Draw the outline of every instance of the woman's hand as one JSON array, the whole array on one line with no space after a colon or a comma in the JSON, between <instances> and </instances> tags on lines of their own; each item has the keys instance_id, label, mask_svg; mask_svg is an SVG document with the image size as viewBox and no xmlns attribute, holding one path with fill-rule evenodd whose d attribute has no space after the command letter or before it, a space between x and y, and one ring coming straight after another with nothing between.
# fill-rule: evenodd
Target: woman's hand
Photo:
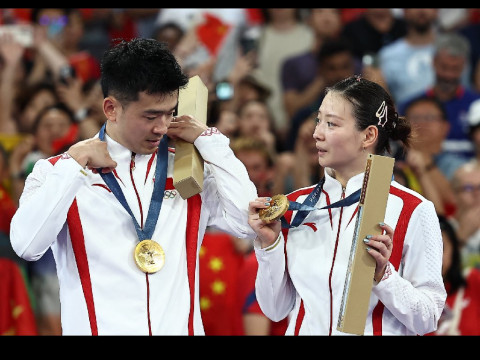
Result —
<instances>
[{"instance_id":1,"label":"woman's hand","mask_svg":"<svg viewBox=\"0 0 480 360\"><path fill-rule=\"evenodd\" d=\"M371 256L375 259L376 263L374 278L375 282L380 282L383 277L393 249L393 238L394 232L392 228L384 223L380 223L379 225L382 230L383 228L382 234L376 235L368 236L364 241L367 246L367 250Z\"/></svg>"},{"instance_id":2,"label":"woman's hand","mask_svg":"<svg viewBox=\"0 0 480 360\"><path fill-rule=\"evenodd\" d=\"M261 209L269 208L270 204L271 198L267 197L261 197L249 202L248 221L249 224L256 233L257 235L257 239L261 245L261 249L267 247L271 245L275 242L278 237L281 230L281 221L275 221L268 223L260 219L258 211Z\"/></svg>"}]
</instances>

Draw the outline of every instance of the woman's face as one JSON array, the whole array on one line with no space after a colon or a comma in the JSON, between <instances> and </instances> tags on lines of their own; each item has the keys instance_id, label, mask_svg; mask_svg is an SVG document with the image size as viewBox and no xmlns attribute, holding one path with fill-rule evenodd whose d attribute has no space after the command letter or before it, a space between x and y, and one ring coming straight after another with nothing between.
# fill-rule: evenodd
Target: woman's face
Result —
<instances>
[{"instance_id":1,"label":"woman's face","mask_svg":"<svg viewBox=\"0 0 480 360\"><path fill-rule=\"evenodd\" d=\"M245 105L240 114L238 120L238 130L241 136L247 136L258 137L259 134L270 131L270 119L268 109L264 103L254 101Z\"/></svg>"},{"instance_id":2,"label":"woman's face","mask_svg":"<svg viewBox=\"0 0 480 360\"><path fill-rule=\"evenodd\" d=\"M315 140L318 151L319 164L323 167L328 167L340 172L357 173L364 171L366 158L362 143L365 137L364 133L356 128L356 119L353 117L352 104L337 93L333 92L329 92L325 97L319 109L317 117L317 124L313 136Z\"/></svg>"},{"instance_id":3,"label":"woman's face","mask_svg":"<svg viewBox=\"0 0 480 360\"><path fill-rule=\"evenodd\" d=\"M47 155L53 155L54 153L53 146L53 141L61 138L65 136L69 130L72 123L68 114L61 110L57 109L51 109L44 113L42 117L35 133L37 145L40 151Z\"/></svg>"},{"instance_id":4,"label":"woman's face","mask_svg":"<svg viewBox=\"0 0 480 360\"><path fill-rule=\"evenodd\" d=\"M26 106L20 117L21 126L22 130L26 132L30 132L34 123L35 119L42 109L55 104L56 100L55 96L50 90L43 89L34 95L30 100Z\"/></svg>"}]
</instances>

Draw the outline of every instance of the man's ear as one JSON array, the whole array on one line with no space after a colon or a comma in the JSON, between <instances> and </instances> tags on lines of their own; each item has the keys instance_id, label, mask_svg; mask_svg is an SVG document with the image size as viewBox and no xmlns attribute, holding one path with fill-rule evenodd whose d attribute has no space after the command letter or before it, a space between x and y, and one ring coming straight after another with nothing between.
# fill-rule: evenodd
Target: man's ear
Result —
<instances>
[{"instance_id":1,"label":"man's ear","mask_svg":"<svg viewBox=\"0 0 480 360\"><path fill-rule=\"evenodd\" d=\"M114 122L116 121L117 113L117 107L119 104L117 100L113 97L109 96L110 97L106 97L103 101L103 111L108 120Z\"/></svg>"}]
</instances>

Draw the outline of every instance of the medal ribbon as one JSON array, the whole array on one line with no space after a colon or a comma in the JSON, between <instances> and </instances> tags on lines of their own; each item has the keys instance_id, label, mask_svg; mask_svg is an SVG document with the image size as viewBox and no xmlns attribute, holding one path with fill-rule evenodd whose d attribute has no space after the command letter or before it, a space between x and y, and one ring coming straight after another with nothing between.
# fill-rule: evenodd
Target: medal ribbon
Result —
<instances>
[{"instance_id":1,"label":"medal ribbon","mask_svg":"<svg viewBox=\"0 0 480 360\"><path fill-rule=\"evenodd\" d=\"M289 228L298 227L309 213L314 210L320 210L339 207L348 206L355 203L359 201L361 193L361 189L359 189L347 197L336 202L332 204L319 208L312 206L317 203L321 194L325 180L325 177L323 177L310 194L309 194L302 204L294 201L290 201L288 210L299 210L291 224L288 223L286 219L282 215L281 222L283 228Z\"/></svg>"},{"instance_id":2,"label":"medal ribbon","mask_svg":"<svg viewBox=\"0 0 480 360\"><path fill-rule=\"evenodd\" d=\"M103 174L100 167L98 172L117 199L130 215L134 223L137 234L140 241L152 238L153 234L162 204L167 175L168 155L168 140L166 136L163 136L158 148L157 155L157 161L155 173L155 182L150 205L144 229L139 225L125 198L123 193L113 173L113 172ZM105 141L105 130L106 124L104 124L101 129L99 135L100 140Z\"/></svg>"},{"instance_id":3,"label":"medal ribbon","mask_svg":"<svg viewBox=\"0 0 480 360\"><path fill-rule=\"evenodd\" d=\"M298 227L302 222L308 214L310 212L316 210L320 210L341 207L345 206L349 206L359 201L361 194L361 189L359 189L347 197L329 205L319 208L312 206L317 203L321 194L325 180L325 177L323 177L313 190L302 203L290 201L288 210L299 210L292 223L290 225L287 221L282 215L281 219L282 227L285 228L289 228ZM394 179L392 175L392 180Z\"/></svg>"}]
</instances>

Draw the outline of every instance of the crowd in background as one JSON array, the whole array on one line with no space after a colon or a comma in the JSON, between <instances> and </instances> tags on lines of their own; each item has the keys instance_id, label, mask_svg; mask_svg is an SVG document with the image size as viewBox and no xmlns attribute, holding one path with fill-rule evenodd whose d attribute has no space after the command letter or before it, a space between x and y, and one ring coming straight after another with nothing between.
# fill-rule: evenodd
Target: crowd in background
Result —
<instances>
[{"instance_id":1,"label":"crowd in background","mask_svg":"<svg viewBox=\"0 0 480 360\"><path fill-rule=\"evenodd\" d=\"M317 183L323 175L313 137L316 113L322 100L325 88L346 77L357 74L381 84L394 97L399 115L405 115L412 124L415 137L409 150L392 143L396 180L422 194L434 202L444 234L444 263L443 274L448 296L437 334L480 335L480 9L407 8L403 9L303 8L227 9L91 8L2 8L0 14L0 46L0 335L61 335L60 308L55 263L49 250L40 260L30 263L17 258L9 246L9 223L18 205L25 180L37 160L64 152L73 143L95 135L105 121L102 108L103 97L100 84L100 63L103 51L113 43L137 37L152 38L166 42L187 74L200 77L208 89L207 125L216 127L231 140L231 147L245 166L261 197L284 193ZM288 321L274 322L264 316L255 299L255 278L257 265L253 247L229 235L211 230L206 233L200 252L200 297L206 335L282 335Z\"/></svg>"}]
</instances>

